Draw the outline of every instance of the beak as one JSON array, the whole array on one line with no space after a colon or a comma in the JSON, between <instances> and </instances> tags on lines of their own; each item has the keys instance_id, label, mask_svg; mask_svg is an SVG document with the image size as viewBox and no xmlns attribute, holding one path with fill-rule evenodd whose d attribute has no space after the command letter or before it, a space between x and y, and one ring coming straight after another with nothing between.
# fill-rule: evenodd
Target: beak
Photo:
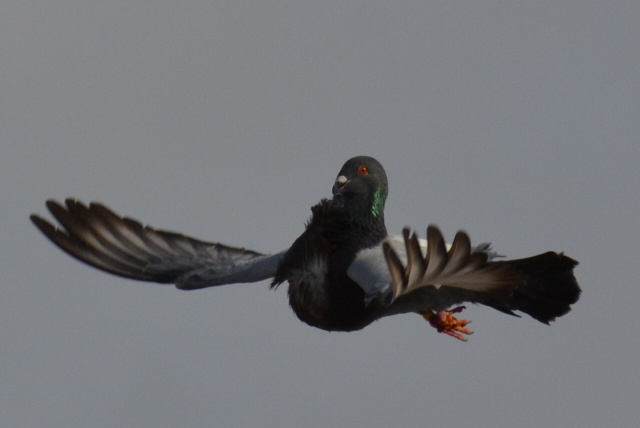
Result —
<instances>
[{"instance_id":1,"label":"beak","mask_svg":"<svg viewBox=\"0 0 640 428\"><path fill-rule=\"evenodd\" d=\"M337 177L335 182L332 188L332 194L334 195L340 191L348 182L349 181L346 177L341 175Z\"/></svg>"}]
</instances>

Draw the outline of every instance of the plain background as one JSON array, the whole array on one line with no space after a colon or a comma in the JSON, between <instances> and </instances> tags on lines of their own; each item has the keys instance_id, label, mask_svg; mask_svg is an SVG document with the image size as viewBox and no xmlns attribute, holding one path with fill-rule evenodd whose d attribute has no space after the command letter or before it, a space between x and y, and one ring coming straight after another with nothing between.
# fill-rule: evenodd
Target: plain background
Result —
<instances>
[{"instance_id":1,"label":"plain background","mask_svg":"<svg viewBox=\"0 0 640 428\"><path fill-rule=\"evenodd\" d=\"M640 193L640 5L637 1L525 2L485 1L335 2L294 0L262 2L130 1L4 1L0 6L0 271L0 427L302 427L450 426L455 427L569 427L636 426L640 417L639 315ZM115 278L79 264L48 243L27 220L31 212L43 212L46 198L96 200L153 226L266 252L283 250L302 232L311 205L329 195L334 178L345 160L360 153L377 157L385 167L391 184L386 213L388 230L397 233L408 224L423 234L428 223L437 223L450 240L459 227L468 231L474 242L491 241L500 253L519 258L550 250L564 251L581 262L576 271L584 295L571 313L548 327L527 317L513 318L484 307L471 307L464 313L477 333L465 344L436 333L419 316L397 316L355 333L326 333L299 322L288 307L285 288L271 293L266 282L190 292Z\"/></svg>"}]
</instances>

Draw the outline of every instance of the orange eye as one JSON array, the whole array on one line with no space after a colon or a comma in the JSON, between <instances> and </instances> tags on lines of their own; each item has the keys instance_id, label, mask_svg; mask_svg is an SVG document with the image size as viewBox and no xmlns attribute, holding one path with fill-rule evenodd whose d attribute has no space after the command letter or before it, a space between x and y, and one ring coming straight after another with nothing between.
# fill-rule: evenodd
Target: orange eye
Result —
<instances>
[{"instance_id":1,"label":"orange eye","mask_svg":"<svg viewBox=\"0 0 640 428\"><path fill-rule=\"evenodd\" d=\"M363 165L359 167L358 172L359 175L366 175L368 172L368 167Z\"/></svg>"}]
</instances>

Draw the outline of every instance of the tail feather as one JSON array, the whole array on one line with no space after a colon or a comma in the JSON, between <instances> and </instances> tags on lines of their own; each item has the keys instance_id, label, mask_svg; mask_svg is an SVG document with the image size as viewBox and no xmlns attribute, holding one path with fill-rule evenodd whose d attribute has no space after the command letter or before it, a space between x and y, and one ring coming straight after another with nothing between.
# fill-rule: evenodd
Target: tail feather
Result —
<instances>
[{"instance_id":1,"label":"tail feather","mask_svg":"<svg viewBox=\"0 0 640 428\"><path fill-rule=\"evenodd\" d=\"M507 304L508 309L520 311L526 313L535 319L546 324L567 313L571 310L570 306L578 301L581 292L573 272L574 267L579 263L561 253L547 252L539 255L527 258L505 261L493 262L497 264L503 264L522 275L522 283L514 289Z\"/></svg>"}]
</instances>

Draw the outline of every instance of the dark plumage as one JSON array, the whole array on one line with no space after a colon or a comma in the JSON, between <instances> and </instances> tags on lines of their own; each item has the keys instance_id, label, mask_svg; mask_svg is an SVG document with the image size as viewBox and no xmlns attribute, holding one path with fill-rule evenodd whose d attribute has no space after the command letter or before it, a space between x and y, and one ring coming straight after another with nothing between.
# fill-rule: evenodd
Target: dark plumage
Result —
<instances>
[{"instance_id":1,"label":"dark plumage","mask_svg":"<svg viewBox=\"0 0 640 428\"><path fill-rule=\"evenodd\" d=\"M427 241L420 240L406 228L401 237L388 235L384 221L384 207L388 191L387 177L381 163L370 157L360 156L348 160L339 173L332 190L333 198L323 200L312 208L312 215L303 233L288 250L269 255L216 243L203 241L172 232L156 230L131 219L120 217L101 204L93 203L88 206L68 198L65 206L49 200L46 205L61 225L58 229L38 215L31 215L32 221L50 240L70 255L94 267L116 275L139 280L175 284L179 289L190 290L238 282L254 282L272 278L271 286L276 287L285 281L289 283L288 295L293 310L302 321L321 329L348 331L357 330L382 317L409 312L422 314L437 330L464 340L460 333L470 334L465 321L455 319L452 314L461 311L463 307L447 310L452 306L466 302L479 303L509 314L520 310L545 324L567 313L579 297L580 290L573 274L577 262L561 253L549 252L525 259L493 261L494 254L486 244L472 249L467 233L459 232L450 247L446 247L442 235L434 225L427 229Z\"/></svg>"}]
</instances>

